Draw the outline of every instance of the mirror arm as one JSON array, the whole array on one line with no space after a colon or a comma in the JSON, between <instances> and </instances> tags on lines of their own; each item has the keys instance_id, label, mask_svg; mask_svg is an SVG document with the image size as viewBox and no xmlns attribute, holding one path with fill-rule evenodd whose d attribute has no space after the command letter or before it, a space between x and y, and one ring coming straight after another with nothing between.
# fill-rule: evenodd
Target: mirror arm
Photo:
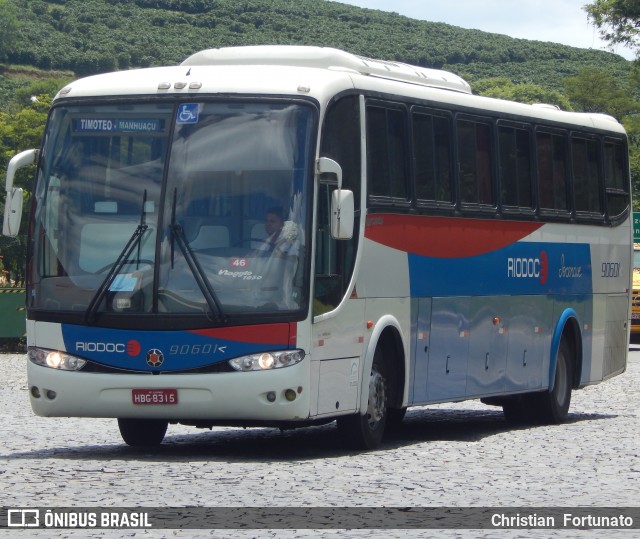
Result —
<instances>
[{"instance_id":1,"label":"mirror arm","mask_svg":"<svg viewBox=\"0 0 640 539\"><path fill-rule=\"evenodd\" d=\"M26 150L14 156L10 161L7 167L7 170L5 184L5 189L7 193L10 193L13 187L14 176L17 170L25 166L33 164L37 161L39 154L39 150L35 149L29 149L31 150Z\"/></svg>"},{"instance_id":2,"label":"mirror arm","mask_svg":"<svg viewBox=\"0 0 640 539\"><path fill-rule=\"evenodd\" d=\"M318 174L328 173L335 174L337 178L337 182L338 190L342 189L342 169L340 165L335 161L329 158L325 157L317 158L316 165L316 170Z\"/></svg>"}]
</instances>

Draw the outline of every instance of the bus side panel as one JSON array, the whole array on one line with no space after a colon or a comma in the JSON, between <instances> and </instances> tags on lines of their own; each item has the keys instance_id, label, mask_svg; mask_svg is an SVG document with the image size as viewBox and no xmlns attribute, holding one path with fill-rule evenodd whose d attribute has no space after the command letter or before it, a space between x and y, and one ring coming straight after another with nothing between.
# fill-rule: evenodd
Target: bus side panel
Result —
<instances>
[{"instance_id":1,"label":"bus side panel","mask_svg":"<svg viewBox=\"0 0 640 539\"><path fill-rule=\"evenodd\" d=\"M553 310L553 301L547 296L512 296L504 299L509 302L508 339L508 353L505 386L505 392L541 389L543 384L543 364L550 348L551 336L551 321Z\"/></svg>"},{"instance_id":2,"label":"bus side panel","mask_svg":"<svg viewBox=\"0 0 640 539\"><path fill-rule=\"evenodd\" d=\"M409 399L410 404L414 403L425 402L427 399L427 386L426 382L428 374L428 362L430 346L431 318L432 302L431 298L412 298L411 303L411 350L410 354L411 360L410 378Z\"/></svg>"},{"instance_id":3,"label":"bus side panel","mask_svg":"<svg viewBox=\"0 0 640 539\"><path fill-rule=\"evenodd\" d=\"M626 367L626 362L628 346L628 335L627 324L629 308L629 298L627 293L622 295L608 295L606 298L606 321L604 345L603 363L602 380L623 372Z\"/></svg>"},{"instance_id":4,"label":"bus side panel","mask_svg":"<svg viewBox=\"0 0 640 539\"><path fill-rule=\"evenodd\" d=\"M427 387L427 399L431 402L451 400L464 397L466 393L469 346L469 317L471 305L471 297L447 297L445 298L433 298L433 309L431 319L431 343L428 364Z\"/></svg>"},{"instance_id":5,"label":"bus side panel","mask_svg":"<svg viewBox=\"0 0 640 539\"><path fill-rule=\"evenodd\" d=\"M364 321L365 302L361 299L350 299L336 315L314 323L311 328L311 352L312 392L310 416L332 415L356 411L359 397L358 390L360 384L365 342L367 337Z\"/></svg>"}]
</instances>

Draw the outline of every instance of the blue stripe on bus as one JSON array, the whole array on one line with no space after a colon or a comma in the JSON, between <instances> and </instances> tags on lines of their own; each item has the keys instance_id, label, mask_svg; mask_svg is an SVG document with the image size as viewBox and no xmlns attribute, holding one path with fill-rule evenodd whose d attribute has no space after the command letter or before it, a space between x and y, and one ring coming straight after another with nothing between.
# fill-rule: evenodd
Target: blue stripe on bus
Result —
<instances>
[{"instance_id":1,"label":"blue stripe on bus","mask_svg":"<svg viewBox=\"0 0 640 539\"><path fill-rule=\"evenodd\" d=\"M589 244L519 242L490 253L464 258L435 258L408 253L411 297L542 294L592 294L592 272Z\"/></svg>"},{"instance_id":2,"label":"blue stripe on bus","mask_svg":"<svg viewBox=\"0 0 640 539\"><path fill-rule=\"evenodd\" d=\"M288 343L266 343L246 342L229 339L216 338L187 331L136 331L62 324L62 331L66 352L101 364L123 369L157 371L179 371L203 367L244 355L289 348Z\"/></svg>"}]
</instances>

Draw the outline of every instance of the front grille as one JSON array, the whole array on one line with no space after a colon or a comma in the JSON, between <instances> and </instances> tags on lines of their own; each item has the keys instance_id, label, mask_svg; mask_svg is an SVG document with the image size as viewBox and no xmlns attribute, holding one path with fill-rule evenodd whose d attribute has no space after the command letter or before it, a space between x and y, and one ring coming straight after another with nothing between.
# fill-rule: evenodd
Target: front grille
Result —
<instances>
[{"instance_id":1,"label":"front grille","mask_svg":"<svg viewBox=\"0 0 640 539\"><path fill-rule=\"evenodd\" d=\"M113 367L89 361L80 372L93 373L118 374L145 374L149 375L174 374L200 374L223 373L236 372L227 361L224 361L210 365L193 369L188 369L177 371L165 371L159 370L153 371L143 370L125 369Z\"/></svg>"}]
</instances>

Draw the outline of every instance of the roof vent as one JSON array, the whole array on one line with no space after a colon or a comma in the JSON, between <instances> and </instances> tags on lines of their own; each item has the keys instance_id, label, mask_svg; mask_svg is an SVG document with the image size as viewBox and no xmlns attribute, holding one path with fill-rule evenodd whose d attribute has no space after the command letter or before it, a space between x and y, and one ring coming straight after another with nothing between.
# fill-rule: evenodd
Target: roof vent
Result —
<instances>
[{"instance_id":1,"label":"roof vent","mask_svg":"<svg viewBox=\"0 0 640 539\"><path fill-rule=\"evenodd\" d=\"M181 65L186 66L243 65L282 65L336 70L341 69L348 72L355 72L360 74L427 86L443 88L466 93L472 93L469 85L464 79L450 72L420 67L402 63L372 59L351 54L338 49L322 47L275 45L273 46L250 46L209 49L198 52L187 58Z\"/></svg>"}]
</instances>

